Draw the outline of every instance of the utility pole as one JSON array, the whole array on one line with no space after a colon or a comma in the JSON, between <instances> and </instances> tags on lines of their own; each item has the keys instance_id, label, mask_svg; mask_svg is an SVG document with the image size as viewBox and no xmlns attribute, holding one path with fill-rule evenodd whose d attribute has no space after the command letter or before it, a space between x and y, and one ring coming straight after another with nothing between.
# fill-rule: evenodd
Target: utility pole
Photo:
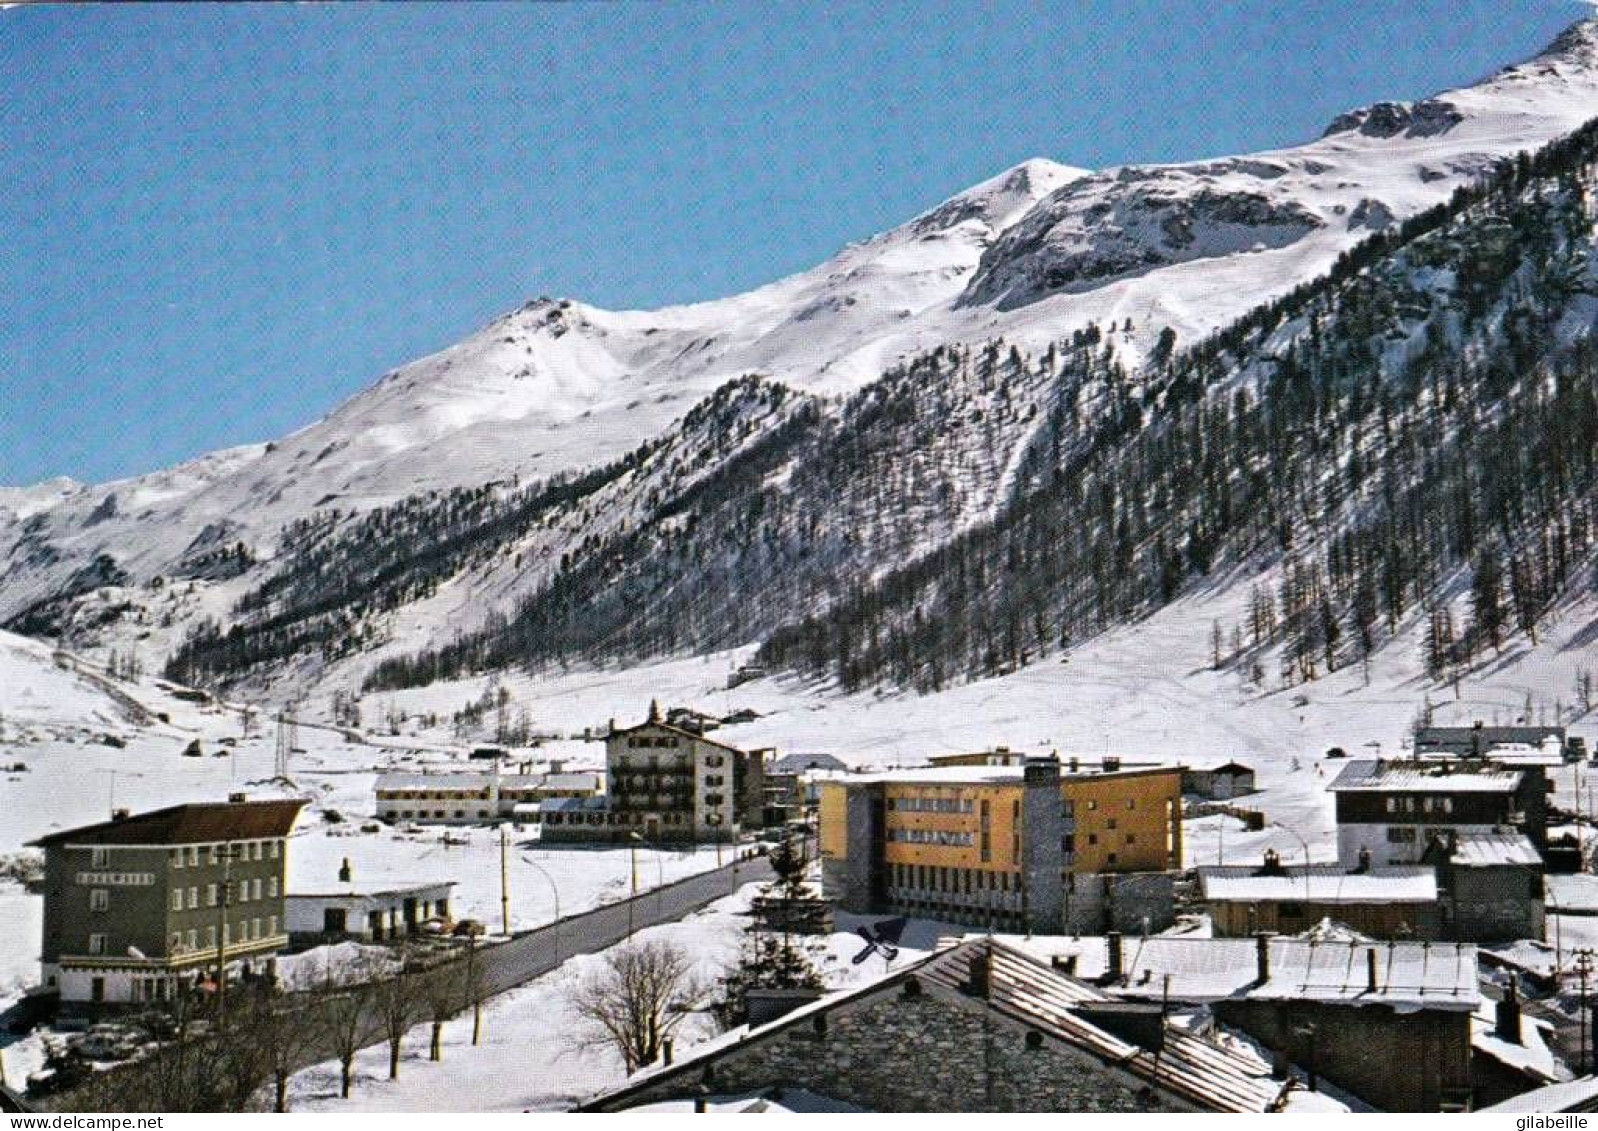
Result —
<instances>
[{"instance_id":1,"label":"utility pole","mask_svg":"<svg viewBox=\"0 0 1598 1131\"><path fill-rule=\"evenodd\" d=\"M1578 951L1574 965L1579 977L1579 989L1578 1024L1580 1039L1580 1054L1578 1060L1580 1074L1588 1074L1592 1071L1589 1059L1589 1011L1588 978L1593 968L1591 950Z\"/></svg>"},{"instance_id":2,"label":"utility pole","mask_svg":"<svg viewBox=\"0 0 1598 1131\"><path fill-rule=\"evenodd\" d=\"M639 834L631 831L629 839L631 881L631 897L628 902L628 918L627 941L631 942L634 932L634 912L638 893L637 844L640 839Z\"/></svg>"},{"instance_id":3,"label":"utility pole","mask_svg":"<svg viewBox=\"0 0 1598 1131\"><path fill-rule=\"evenodd\" d=\"M505 825L500 823L500 866L502 886L502 922L503 934L508 938L511 934L509 919L508 867L507 863L507 835Z\"/></svg>"},{"instance_id":4,"label":"utility pole","mask_svg":"<svg viewBox=\"0 0 1598 1131\"><path fill-rule=\"evenodd\" d=\"M217 947L217 1006L218 1030L225 1029L226 1021L226 963L225 952L227 940L227 910L230 904L231 891L230 868L233 851L233 843L225 843L222 848L223 878L220 888L218 902Z\"/></svg>"}]
</instances>

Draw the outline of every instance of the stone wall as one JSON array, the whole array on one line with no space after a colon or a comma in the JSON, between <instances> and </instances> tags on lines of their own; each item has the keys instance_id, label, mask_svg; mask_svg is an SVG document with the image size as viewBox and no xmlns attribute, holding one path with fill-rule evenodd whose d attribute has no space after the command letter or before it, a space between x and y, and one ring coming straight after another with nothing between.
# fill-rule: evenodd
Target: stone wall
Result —
<instances>
[{"instance_id":1,"label":"stone wall","mask_svg":"<svg viewBox=\"0 0 1598 1131\"><path fill-rule=\"evenodd\" d=\"M1420 1011L1403 1015L1383 1006L1328 1006L1305 1001L1283 1002L1226 1001L1213 1007L1219 1019L1246 1032L1260 1043L1383 1110L1398 1112L1436 1112L1446 1103L1468 1100L1471 1086L1470 1013L1464 1012Z\"/></svg>"},{"instance_id":2,"label":"stone wall","mask_svg":"<svg viewBox=\"0 0 1598 1131\"><path fill-rule=\"evenodd\" d=\"M944 1000L929 991L907 993L897 988L832 1011L800 1018L788 1027L722 1050L705 1065L692 1064L612 1098L608 1111L694 1095L702 1085L714 1094L734 1094L777 1087L802 1088L875 1111L978 1112L1120 1112L1189 1110L1169 1097L1156 1094L1139 1081L1049 1037L1029 1048L1027 1029L989 1012L983 1004Z\"/></svg>"}]
</instances>

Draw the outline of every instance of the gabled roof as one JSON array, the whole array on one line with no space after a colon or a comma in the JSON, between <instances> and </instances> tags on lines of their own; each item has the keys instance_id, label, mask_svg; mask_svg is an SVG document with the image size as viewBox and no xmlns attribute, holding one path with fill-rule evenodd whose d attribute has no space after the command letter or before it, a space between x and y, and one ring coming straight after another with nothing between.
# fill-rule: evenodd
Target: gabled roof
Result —
<instances>
[{"instance_id":1,"label":"gabled roof","mask_svg":"<svg viewBox=\"0 0 1598 1131\"><path fill-rule=\"evenodd\" d=\"M801 773L812 770L842 771L848 769L847 765L835 756L824 753L794 753L777 760L767 768L768 774L788 774Z\"/></svg>"},{"instance_id":2,"label":"gabled roof","mask_svg":"<svg viewBox=\"0 0 1598 1131\"><path fill-rule=\"evenodd\" d=\"M642 723L628 727L613 728L609 733L609 737L625 736L646 729L663 731L735 753L742 754L746 751L721 741L710 738L703 734L658 720L651 721L647 720Z\"/></svg>"},{"instance_id":3,"label":"gabled roof","mask_svg":"<svg viewBox=\"0 0 1598 1131\"><path fill-rule=\"evenodd\" d=\"M1485 767L1464 769L1457 764L1405 761L1358 760L1348 763L1327 789L1333 792L1460 793L1470 792L1507 794L1516 791L1523 776L1517 771Z\"/></svg>"},{"instance_id":4,"label":"gabled roof","mask_svg":"<svg viewBox=\"0 0 1598 1131\"><path fill-rule=\"evenodd\" d=\"M771 1039L818 1016L873 998L914 978L929 991L970 1008L987 1008L1101 1062L1107 1071L1119 1071L1200 1110L1228 1112L1263 1112L1275 1109L1289 1082L1272 1078L1269 1066L1243 1052L1169 1026L1163 1030L1163 1048L1157 1053L1123 1039L1089 1020L1082 1010L1114 1000L1091 985L1063 975L1046 964L991 938L976 938L933 954L880 981L821 999L747 1033L725 1035L673 1066L646 1069L622 1087L585 1104L578 1110L617 1110L630 1093L640 1093L668 1079L681 1079L685 1088L701 1079L704 1066L752 1042ZM973 961L981 956L989 961L988 991L984 998L965 993Z\"/></svg>"},{"instance_id":5,"label":"gabled roof","mask_svg":"<svg viewBox=\"0 0 1598 1131\"><path fill-rule=\"evenodd\" d=\"M69 843L92 845L168 845L282 837L287 836L306 802L303 798L251 802L189 803L50 834L30 842L31 846L46 847Z\"/></svg>"}]
</instances>

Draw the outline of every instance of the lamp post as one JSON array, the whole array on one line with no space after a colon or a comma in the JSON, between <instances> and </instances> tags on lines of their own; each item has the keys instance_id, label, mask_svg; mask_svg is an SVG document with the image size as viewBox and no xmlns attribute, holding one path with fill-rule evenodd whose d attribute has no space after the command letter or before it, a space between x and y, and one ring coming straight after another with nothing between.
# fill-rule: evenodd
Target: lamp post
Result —
<instances>
[{"instance_id":1,"label":"lamp post","mask_svg":"<svg viewBox=\"0 0 1598 1131\"><path fill-rule=\"evenodd\" d=\"M1308 915L1311 900L1310 865L1310 851L1307 841L1295 830L1278 821L1272 821L1270 825L1287 832L1299 842L1304 852L1305 914Z\"/></svg>"},{"instance_id":2,"label":"lamp post","mask_svg":"<svg viewBox=\"0 0 1598 1131\"><path fill-rule=\"evenodd\" d=\"M556 947L556 959L558 963L562 955L561 921L560 902L558 888L551 874L544 868L529 856L524 855L520 858L544 877L549 884L554 898L554 904L555 918L553 923Z\"/></svg>"}]
</instances>

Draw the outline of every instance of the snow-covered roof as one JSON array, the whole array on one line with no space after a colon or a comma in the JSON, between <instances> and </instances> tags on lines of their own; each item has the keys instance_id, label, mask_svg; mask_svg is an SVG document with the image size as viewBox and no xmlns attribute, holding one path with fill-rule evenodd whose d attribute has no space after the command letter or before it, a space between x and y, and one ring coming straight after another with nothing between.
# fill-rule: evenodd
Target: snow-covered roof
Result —
<instances>
[{"instance_id":1,"label":"snow-covered roof","mask_svg":"<svg viewBox=\"0 0 1598 1131\"><path fill-rule=\"evenodd\" d=\"M1513 793L1521 784L1522 776L1518 771L1492 768L1461 769L1457 763L1427 763L1374 760L1356 760L1348 764L1327 788L1332 792Z\"/></svg>"},{"instance_id":2,"label":"snow-covered roof","mask_svg":"<svg viewBox=\"0 0 1598 1131\"><path fill-rule=\"evenodd\" d=\"M701 1079L705 1063L748 1042L771 1038L814 1017L871 997L914 977L952 1001L983 1005L1035 1028L1046 1038L1063 1043L1206 1111L1259 1112L1274 1110L1287 1084L1271 1077L1269 1065L1246 1052L1170 1026L1163 1030L1163 1047L1157 1053L1114 1034L1094 1023L1083 1009L1115 999L1092 986L1062 974L1015 948L988 937L976 937L940 951L868 985L819 999L759 1028L723 1034L675 1065L645 1069L620 1090L585 1104L580 1110L618 1110L628 1093L656 1085L666 1076L679 1076L686 1086ZM973 961L983 957L989 962L986 994L978 999L968 993Z\"/></svg>"},{"instance_id":3,"label":"snow-covered roof","mask_svg":"<svg viewBox=\"0 0 1598 1131\"><path fill-rule=\"evenodd\" d=\"M1479 867L1514 865L1539 868L1543 862L1540 854L1530 840L1520 832L1501 832L1461 832L1456 836L1450 862L1456 866Z\"/></svg>"},{"instance_id":4,"label":"snow-covered roof","mask_svg":"<svg viewBox=\"0 0 1598 1131\"><path fill-rule=\"evenodd\" d=\"M1260 875L1258 868L1246 866L1208 866L1197 869L1204 899L1223 902L1297 901L1352 904L1433 902L1438 896L1434 869L1428 866L1392 866L1354 874L1336 867L1287 868L1273 874Z\"/></svg>"},{"instance_id":5,"label":"snow-covered roof","mask_svg":"<svg viewBox=\"0 0 1598 1131\"><path fill-rule=\"evenodd\" d=\"M1598 1110L1598 1076L1588 1075L1571 1081L1551 1084L1521 1094L1487 1107L1477 1109L1478 1113L1524 1114L1568 1112L1585 1112Z\"/></svg>"},{"instance_id":6,"label":"snow-covered roof","mask_svg":"<svg viewBox=\"0 0 1598 1131\"><path fill-rule=\"evenodd\" d=\"M795 774L818 770L835 771L843 771L848 769L847 765L835 756L824 753L793 753L780 758L767 767L767 774Z\"/></svg>"},{"instance_id":7,"label":"snow-covered roof","mask_svg":"<svg viewBox=\"0 0 1598 1131\"><path fill-rule=\"evenodd\" d=\"M322 891L310 892L287 892L285 898L291 902L298 900L319 901L338 899L371 900L391 900L410 897L425 897L437 894L448 894L448 890L456 885L456 881L439 881L413 884L386 885L379 887L361 887L354 884L336 884Z\"/></svg>"},{"instance_id":8,"label":"snow-covered roof","mask_svg":"<svg viewBox=\"0 0 1598 1131\"><path fill-rule=\"evenodd\" d=\"M1471 1037L1473 1049L1486 1055L1513 1069L1538 1077L1547 1082L1554 1082L1569 1077L1569 1072L1548 1047L1546 1037L1554 1029L1551 1024L1523 1013L1520 1022L1520 1044L1499 1036L1497 1032L1497 1003L1485 998L1471 1018Z\"/></svg>"},{"instance_id":9,"label":"snow-covered roof","mask_svg":"<svg viewBox=\"0 0 1598 1131\"><path fill-rule=\"evenodd\" d=\"M849 778L850 782L870 783L875 782L929 786L996 783L1020 783L1024 774L1024 765L946 765L887 770L854 775ZM1062 761L1059 765L1061 779L1127 776L1180 769L1178 763L1098 763Z\"/></svg>"},{"instance_id":10,"label":"snow-covered roof","mask_svg":"<svg viewBox=\"0 0 1598 1131\"><path fill-rule=\"evenodd\" d=\"M584 812L605 810L609 805L609 800L604 797L587 797L549 798L534 804L519 804L514 807L514 812L533 811L542 813L561 812Z\"/></svg>"},{"instance_id":11,"label":"snow-covered roof","mask_svg":"<svg viewBox=\"0 0 1598 1131\"><path fill-rule=\"evenodd\" d=\"M1354 1006L1383 1005L1405 1012L1421 1008L1472 1012L1481 1000L1475 947L1469 944L1305 939L1279 936L1269 939L1269 977L1262 984L1258 979L1257 940L1246 938L1155 937L1122 939L1123 980L1104 988L1119 997L1158 1000L1165 996L1165 978L1170 976L1170 1000L1192 1002L1227 1000L1309 1000ZM1075 955L1075 976L1095 980L1108 973L1108 940L1102 937L1035 936L1029 939L1006 936L1004 941L1040 958L1064 960ZM1370 990L1367 953L1376 952L1376 990Z\"/></svg>"},{"instance_id":12,"label":"snow-covered roof","mask_svg":"<svg viewBox=\"0 0 1598 1131\"><path fill-rule=\"evenodd\" d=\"M501 774L462 772L433 773L395 772L379 774L373 787L378 790L479 791L489 789L496 781L501 789L531 789L542 788L587 789L596 788L602 777L598 772L569 771L549 774Z\"/></svg>"},{"instance_id":13,"label":"snow-covered roof","mask_svg":"<svg viewBox=\"0 0 1598 1131\"><path fill-rule=\"evenodd\" d=\"M1598 875L1578 874L1549 875L1545 877L1550 911L1598 914Z\"/></svg>"},{"instance_id":14,"label":"snow-covered roof","mask_svg":"<svg viewBox=\"0 0 1598 1131\"><path fill-rule=\"evenodd\" d=\"M867 1113L871 1110L832 1097L800 1088L769 1087L764 1089L728 1095L712 1095L704 1099L704 1110L709 1113ZM696 1111L695 1100L685 1098L651 1103L628 1109L629 1114L668 1113L690 1113Z\"/></svg>"}]
</instances>

